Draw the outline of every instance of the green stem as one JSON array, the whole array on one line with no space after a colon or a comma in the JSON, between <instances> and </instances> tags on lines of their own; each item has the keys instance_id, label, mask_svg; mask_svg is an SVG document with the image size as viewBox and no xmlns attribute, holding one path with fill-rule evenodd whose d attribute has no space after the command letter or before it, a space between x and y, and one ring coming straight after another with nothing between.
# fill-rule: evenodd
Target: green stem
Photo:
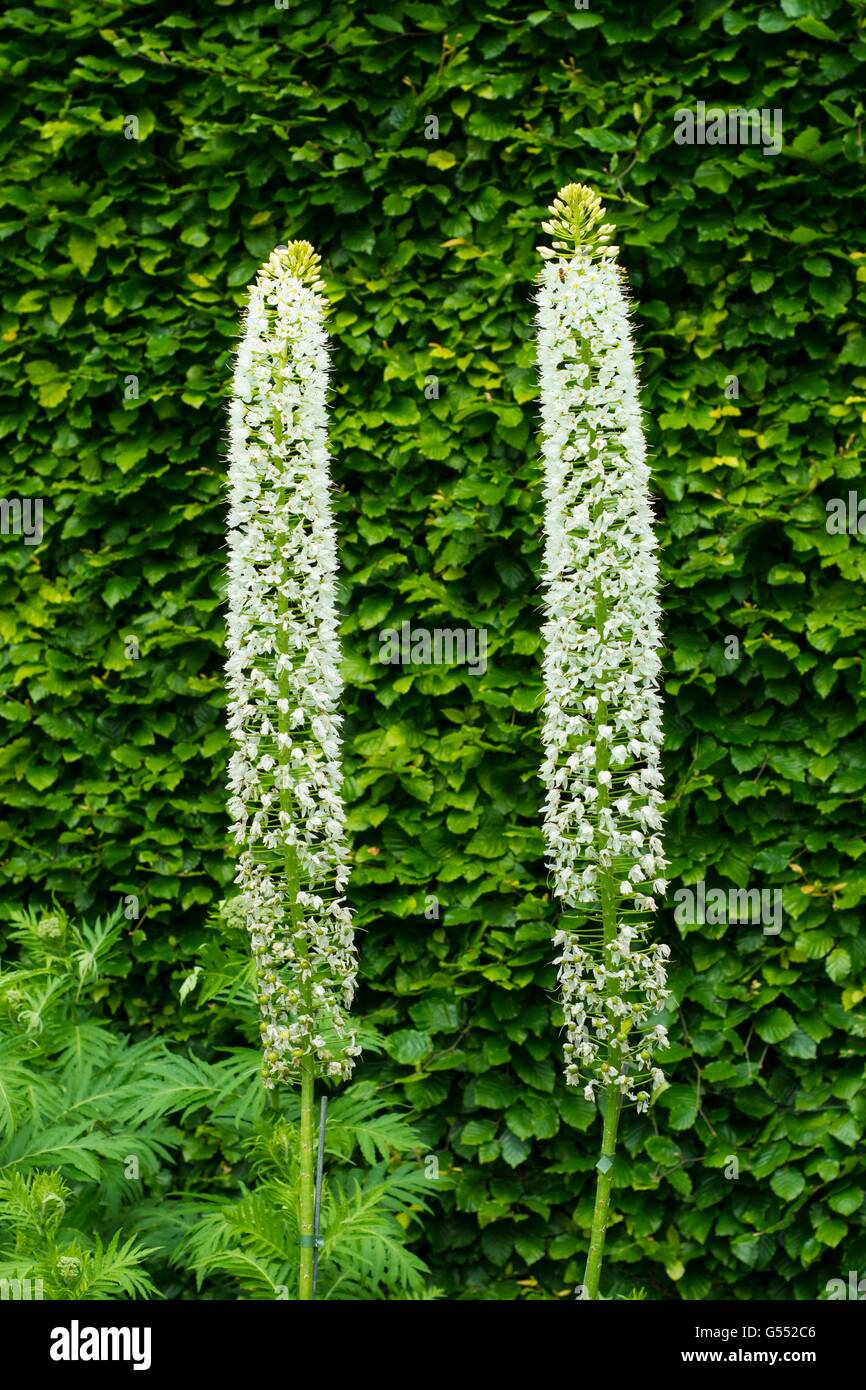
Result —
<instances>
[{"instance_id":1,"label":"green stem","mask_svg":"<svg viewBox=\"0 0 866 1390\"><path fill-rule=\"evenodd\" d=\"M606 1104L601 1151L601 1162L609 1161L611 1166L605 1171L598 1171L597 1187L590 1242L584 1277L584 1294L587 1299L592 1300L598 1298L601 1270L607 1225L609 1218L612 1181L612 1163L615 1155L617 1131L621 1100L618 1086L609 1086L606 1091Z\"/></svg>"},{"instance_id":2,"label":"green stem","mask_svg":"<svg viewBox=\"0 0 866 1390\"><path fill-rule=\"evenodd\" d=\"M313 1298L315 1158L314 1149L314 1100L316 1067L314 1056L309 1052L300 1059L301 1089L301 1104L299 1150L299 1225L300 1255L298 1300L309 1301ZM296 965L300 978L300 1010L303 1016L310 1017L312 1009L312 981L309 974L309 957L302 949L298 933L302 923L296 899L300 884L298 856L293 848L286 844L285 853L286 887L297 954ZM280 796L281 808L287 812L291 810L291 795L281 787ZM281 697L288 698L288 682L284 672L280 678ZM281 715L279 727L281 732L288 728L287 718Z\"/></svg>"},{"instance_id":3,"label":"green stem","mask_svg":"<svg viewBox=\"0 0 866 1390\"><path fill-rule=\"evenodd\" d=\"M610 1200L618 1123L621 1106L621 1093L617 1085L606 1087L603 1131L592 1226L583 1285L585 1298L592 1300L598 1298L606 1231L610 1214ZM605 947L616 938L617 931L616 891L613 870L606 869L599 875L603 939ZM601 637L607 617L607 606L599 585L596 595L596 626ZM598 786L598 810L607 809L611 798L607 786ZM596 720L596 729L607 720L607 707L600 702ZM609 757L599 753L597 764L600 770L609 766ZM609 982L605 987L605 994L610 992Z\"/></svg>"},{"instance_id":4,"label":"green stem","mask_svg":"<svg viewBox=\"0 0 866 1390\"><path fill-rule=\"evenodd\" d=\"M301 1088L301 1104L299 1150L299 1301L313 1301L315 1168L314 1125L315 1059L311 1053L300 1058ZM309 955L302 950L299 932L303 922L296 901L300 885L300 869L297 852L287 844L285 850L286 891L296 952L296 967L300 979L301 1013L308 1018L312 1010L312 982L309 972ZM278 740L277 758L281 771L280 810L289 817L293 811L291 792L284 785L284 769L291 765L282 745ZM278 680L280 700L288 702L291 693L288 672L281 669ZM278 624L277 649L280 656L290 653L283 628ZM281 711L278 716L278 732L287 735L291 728L289 714ZM283 431L279 413L275 412L273 418L275 438L282 441ZM277 601L278 615L283 619L289 606L281 591ZM285 366L285 353L279 359L278 386Z\"/></svg>"},{"instance_id":5,"label":"green stem","mask_svg":"<svg viewBox=\"0 0 866 1390\"><path fill-rule=\"evenodd\" d=\"M621 1093L617 1084L606 1087L604 1122L591 1235L584 1277L584 1296L591 1301L598 1297L606 1231L610 1214L610 1201L618 1124L621 1105ZM603 938L606 944L616 936L616 910L613 883L609 874L604 874L602 881L601 900L602 904Z\"/></svg>"},{"instance_id":6,"label":"green stem","mask_svg":"<svg viewBox=\"0 0 866 1390\"><path fill-rule=\"evenodd\" d=\"M584 1291L586 1299L595 1300L598 1296L606 1232L610 1214L610 1201L618 1124L621 1105L621 1093L617 1084L606 1087L604 1122L591 1235L584 1278ZM601 896L604 944L609 943L616 936L616 908L612 876L608 873L602 877Z\"/></svg>"},{"instance_id":7,"label":"green stem","mask_svg":"<svg viewBox=\"0 0 866 1390\"><path fill-rule=\"evenodd\" d=\"M308 1055L301 1060L300 1182L299 1226L300 1238L300 1265L298 1297L300 1301L313 1300L314 1227L315 1160L314 1145L314 1084L315 1080L314 1059Z\"/></svg>"}]
</instances>

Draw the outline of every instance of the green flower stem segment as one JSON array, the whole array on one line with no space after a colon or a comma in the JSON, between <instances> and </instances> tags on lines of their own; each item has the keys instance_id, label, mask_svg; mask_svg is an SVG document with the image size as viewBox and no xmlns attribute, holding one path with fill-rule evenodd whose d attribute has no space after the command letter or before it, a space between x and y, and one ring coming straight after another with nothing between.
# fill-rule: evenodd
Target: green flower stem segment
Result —
<instances>
[{"instance_id":1,"label":"green flower stem segment","mask_svg":"<svg viewBox=\"0 0 866 1390\"><path fill-rule=\"evenodd\" d=\"M301 1083L301 1100L299 1146L299 1235L300 1239L298 1301L310 1301L313 1297L313 1266L314 1260L313 1227L314 1176L313 1163L313 1117L315 1101L315 1063L311 1056L303 1056L300 1063ZM297 851L287 843L285 850L285 874L293 934L297 934L299 923L297 896L299 889L299 871ZM298 953L301 1005L303 1012L309 1012L312 1004L308 957L302 943ZM288 715L285 711L290 695L288 669L279 673L278 730L285 734L290 728ZM288 785L280 788L280 812L290 818L292 810L292 798ZM290 767L290 755L285 745L280 745L277 754L279 767ZM288 651L285 633L281 630L278 634L277 646L281 654ZM282 431L278 417L274 421L275 436L282 438ZM287 605L281 597L278 601L278 611L284 615ZM285 504L287 498L281 497L281 505Z\"/></svg>"},{"instance_id":2,"label":"green flower stem segment","mask_svg":"<svg viewBox=\"0 0 866 1390\"><path fill-rule=\"evenodd\" d=\"M599 1162L595 1204L583 1286L585 1297L591 1301L598 1297L605 1238L608 1223L617 1132L622 1098L618 1087L610 1085L605 1093L605 1109L601 1155Z\"/></svg>"},{"instance_id":3,"label":"green flower stem segment","mask_svg":"<svg viewBox=\"0 0 866 1390\"><path fill-rule=\"evenodd\" d=\"M343 898L348 876L341 784L340 654L335 596L336 539L331 516L327 420L328 354L318 256L307 242L276 248L252 287L236 362L231 418L228 595L228 726L235 745L229 768L230 809L239 853L236 881L254 959L260 1006L264 1085L301 1081L300 1183L300 1299L312 1299L314 1176L313 1119L315 1077L348 1078L359 1050L348 1012L355 988L356 960L351 916Z\"/></svg>"},{"instance_id":4,"label":"green flower stem segment","mask_svg":"<svg viewBox=\"0 0 866 1390\"><path fill-rule=\"evenodd\" d=\"M597 194L578 184L561 189L545 227L554 245L539 248L545 262L538 289L538 360L541 390L545 512L545 601L544 830L553 891L562 913L554 938L565 1029L565 1074L568 1085L581 1085L587 1100L603 1090L606 1102L602 1152L585 1284L588 1297L597 1297L610 1201L618 1119L624 1102L645 1111L664 1080L653 1054L668 1045L665 1029L651 1017L666 1005L666 946L646 944L649 918L666 887L661 812L660 608L649 483L627 304L612 235Z\"/></svg>"},{"instance_id":5,"label":"green flower stem segment","mask_svg":"<svg viewBox=\"0 0 866 1390\"><path fill-rule=\"evenodd\" d=\"M299 1283L299 1300L306 1301L313 1299L315 1163L314 1138L314 1064L312 1058L305 1058L301 1066L301 1120L300 1124L299 1207L300 1260Z\"/></svg>"},{"instance_id":6,"label":"green flower stem segment","mask_svg":"<svg viewBox=\"0 0 866 1390\"><path fill-rule=\"evenodd\" d=\"M609 1215L617 1132L622 1098L618 1085L608 1085L604 1093L604 1122L592 1225L583 1286L584 1297L590 1300L598 1298L602 1262ZM613 945L617 932L616 889L611 869L601 870L599 877L599 894L602 922L602 941L607 948ZM604 726L607 720L607 707L601 702L594 721L598 766L603 769L609 766L608 752L598 737L599 726ZM608 615L599 584L596 590L596 631L604 631ZM610 806L609 786L601 784L597 801L601 812ZM604 985L605 999L609 998L613 986L609 976Z\"/></svg>"}]
</instances>

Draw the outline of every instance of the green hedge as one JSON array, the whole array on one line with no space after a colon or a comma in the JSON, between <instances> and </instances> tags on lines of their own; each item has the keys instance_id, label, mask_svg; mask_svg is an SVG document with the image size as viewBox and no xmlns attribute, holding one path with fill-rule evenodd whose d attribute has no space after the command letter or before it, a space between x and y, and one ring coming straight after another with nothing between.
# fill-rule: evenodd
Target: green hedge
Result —
<instances>
[{"instance_id":1,"label":"green hedge","mask_svg":"<svg viewBox=\"0 0 866 1390\"><path fill-rule=\"evenodd\" d=\"M613 1292L644 1286L650 1298L816 1298L831 1278L866 1269L862 1182L864 945L856 930L864 891L863 540L826 531L825 501L864 486L860 447L866 390L863 116L864 4L819 0L526 6L494 0L346 5L38 0L2 20L4 87L3 495L44 498L44 542L2 538L3 896L95 912L134 894L144 915L129 935L130 975L105 1006L181 1042L188 1038L175 987L233 873L226 837L222 657L225 393L245 288L274 243L305 236L321 249L333 304L333 452L344 583L348 781L366 1018L386 1035L387 1055L365 1065L399 1087L457 1179L424 1251L452 1296L571 1297L586 1245L599 1129L589 1105L562 1086L549 938L553 922L539 832L539 479L532 293L539 219L557 186L574 178L597 185L608 203L632 285L659 510L667 621L666 768L673 881L783 889L784 928L675 927L671 903L659 916L682 1003L668 1089L647 1120L628 1122L609 1246ZM378 632L401 623L488 629L488 672L380 665ZM699 100L783 111L783 151L674 144L674 111Z\"/></svg>"}]
</instances>

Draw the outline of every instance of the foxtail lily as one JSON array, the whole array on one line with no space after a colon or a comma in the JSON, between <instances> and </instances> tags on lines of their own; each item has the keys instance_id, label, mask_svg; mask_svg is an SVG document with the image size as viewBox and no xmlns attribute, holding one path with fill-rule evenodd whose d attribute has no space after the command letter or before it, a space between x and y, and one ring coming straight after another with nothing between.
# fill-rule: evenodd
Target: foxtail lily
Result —
<instances>
[{"instance_id":1,"label":"foxtail lily","mask_svg":"<svg viewBox=\"0 0 866 1390\"><path fill-rule=\"evenodd\" d=\"M597 1298L618 1121L623 1103L644 1111L664 1082L655 1054L668 1045L664 1027L652 1018L665 1007L667 946L647 943L648 924L666 885L662 837L661 713L658 689L661 639L655 538L628 305L615 245L598 196L582 185L568 185L555 200L544 228L553 244L538 248L544 260L537 296L537 341L541 396L545 513L544 602L544 832L553 893L561 914L554 937L565 1032L564 1054L566 1083L581 1087L587 1099L603 1095L604 1127L596 1206L584 1287L587 1297Z\"/></svg>"},{"instance_id":2,"label":"foxtail lily","mask_svg":"<svg viewBox=\"0 0 866 1390\"><path fill-rule=\"evenodd\" d=\"M327 422L328 346L323 322L327 304L319 274L319 258L307 242L277 248L261 269L251 290L236 360L230 420L228 548L228 726L234 745L229 771L230 809L239 854L236 881L254 960L260 1010L265 1085L301 1080L301 1298L308 1297L312 1252L312 1163L314 1077L348 1078L359 1050L349 1014L357 976L352 920L344 898L348 872L341 785L340 654L335 596L336 540L331 511Z\"/></svg>"}]
</instances>

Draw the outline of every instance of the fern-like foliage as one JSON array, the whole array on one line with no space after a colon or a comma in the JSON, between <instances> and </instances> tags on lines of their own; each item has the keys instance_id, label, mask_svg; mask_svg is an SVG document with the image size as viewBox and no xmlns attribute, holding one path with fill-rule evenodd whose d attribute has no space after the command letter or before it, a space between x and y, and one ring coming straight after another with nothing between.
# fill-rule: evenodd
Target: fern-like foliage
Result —
<instances>
[{"instance_id":1,"label":"fern-like foliage","mask_svg":"<svg viewBox=\"0 0 866 1390\"><path fill-rule=\"evenodd\" d=\"M206 1103L214 1087L209 1067L172 1052L156 1037L135 1042L95 1012L88 991L93 989L120 933L121 916L80 928L55 914L48 918L22 912L10 937L21 946L15 965L0 972L0 1007L4 1036L0 1044L0 1175L47 1167L58 1169L65 1178L99 1182L102 1200L113 1206L134 1195L129 1170L146 1179L169 1161L182 1133L168 1118Z\"/></svg>"},{"instance_id":2,"label":"fern-like foliage","mask_svg":"<svg viewBox=\"0 0 866 1390\"><path fill-rule=\"evenodd\" d=\"M326 1174L323 1189L320 1257L317 1296L322 1299L356 1300L432 1298L426 1266L406 1245L406 1232L448 1180L435 1175L435 1165L425 1164L420 1138L403 1116L386 1111L380 1098L368 1084L359 1083L331 1103L326 1130ZM278 1119L249 1141L250 1181L237 1197L190 1197L179 1203L173 1216L184 1229L174 1259L195 1271L198 1285L217 1297L260 1299L290 1298L298 1279L298 1228L297 1113ZM353 1167L355 1153L372 1166Z\"/></svg>"},{"instance_id":3,"label":"fern-like foliage","mask_svg":"<svg viewBox=\"0 0 866 1390\"><path fill-rule=\"evenodd\" d=\"M164 1294L257 1298L292 1297L297 1284L297 1097L269 1098L260 1082L257 1010L246 944L229 911L219 913L216 930L180 990L190 1030L203 1037L209 1056L182 1056L156 1037L131 1038L101 1003L113 973L122 969L122 914L79 925L60 912L18 912L5 934L5 954L0 971L0 1282L0 1296L57 1299L147 1298ZM325 1186L319 1296L336 1299L429 1297L424 1264L406 1246L416 1218L445 1181L426 1178L420 1138L402 1115L389 1113L368 1083L351 1086L331 1104L327 1129L328 1178ZM181 1142L195 1147L197 1191L190 1191Z\"/></svg>"},{"instance_id":4,"label":"fern-like foliage","mask_svg":"<svg viewBox=\"0 0 866 1390\"><path fill-rule=\"evenodd\" d=\"M17 912L6 935L7 956L0 974L0 1273L2 1296L16 1298L38 1284L40 1297L88 1299L147 1297L156 1291L142 1263L151 1254L132 1233L138 1206L172 1163L183 1135L177 1121L194 1106L205 1106L214 1086L208 1066L170 1052L158 1038L134 1041L101 1015L96 997L114 967L124 922L121 914L77 925L61 913Z\"/></svg>"},{"instance_id":5,"label":"fern-like foliage","mask_svg":"<svg viewBox=\"0 0 866 1390\"><path fill-rule=\"evenodd\" d=\"M39 1172L26 1176L14 1171L0 1179L0 1291L4 1298L37 1298L49 1300L89 1300L149 1298L158 1292L143 1265L150 1251L133 1238L123 1239L118 1231L105 1244L98 1232L90 1238L66 1223L67 1207L73 1194L57 1172Z\"/></svg>"}]
</instances>

